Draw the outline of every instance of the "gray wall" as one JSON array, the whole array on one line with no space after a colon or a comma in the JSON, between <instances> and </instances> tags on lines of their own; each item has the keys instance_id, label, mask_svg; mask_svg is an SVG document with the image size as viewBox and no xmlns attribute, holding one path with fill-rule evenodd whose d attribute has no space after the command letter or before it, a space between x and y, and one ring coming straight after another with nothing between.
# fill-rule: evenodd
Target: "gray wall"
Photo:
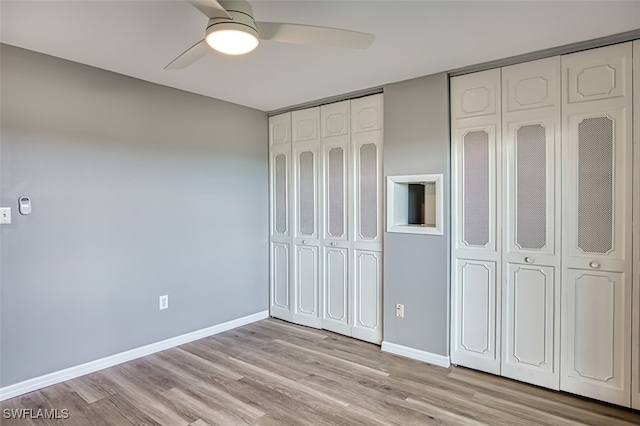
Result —
<instances>
[{"instance_id":1,"label":"gray wall","mask_svg":"<svg viewBox=\"0 0 640 426\"><path fill-rule=\"evenodd\" d=\"M384 134L384 176L419 174L444 174L444 236L390 233L384 234L384 341L440 355L449 355L449 219L450 157L448 80L446 72L384 86L385 129ZM405 315L402 319L395 316L395 303L405 304Z\"/></svg>"},{"instance_id":2,"label":"gray wall","mask_svg":"<svg viewBox=\"0 0 640 426\"><path fill-rule=\"evenodd\" d=\"M268 134L266 113L32 52L1 45L1 206L12 206L13 224L0 226L1 332L1 387L268 309ZM23 194L31 197L34 211L29 217L17 214L17 198ZM158 311L158 296L169 294L169 310Z\"/></svg>"}]
</instances>

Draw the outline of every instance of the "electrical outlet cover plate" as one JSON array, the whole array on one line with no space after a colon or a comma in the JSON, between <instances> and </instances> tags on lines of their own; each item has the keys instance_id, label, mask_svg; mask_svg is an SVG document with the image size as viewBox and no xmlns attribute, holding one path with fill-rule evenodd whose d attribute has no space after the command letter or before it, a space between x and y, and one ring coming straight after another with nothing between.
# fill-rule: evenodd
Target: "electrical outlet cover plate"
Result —
<instances>
[{"instance_id":1,"label":"electrical outlet cover plate","mask_svg":"<svg viewBox=\"0 0 640 426\"><path fill-rule=\"evenodd\" d=\"M168 307L168 295L164 295L159 297L159 308L160 310L167 309Z\"/></svg>"}]
</instances>

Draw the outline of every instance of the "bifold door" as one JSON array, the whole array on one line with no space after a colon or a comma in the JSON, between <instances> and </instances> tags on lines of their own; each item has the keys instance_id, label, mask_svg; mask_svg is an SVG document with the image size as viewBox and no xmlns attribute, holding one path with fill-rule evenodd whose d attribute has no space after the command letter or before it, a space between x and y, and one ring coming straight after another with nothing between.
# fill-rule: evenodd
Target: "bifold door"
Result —
<instances>
[{"instance_id":1,"label":"bifold door","mask_svg":"<svg viewBox=\"0 0 640 426\"><path fill-rule=\"evenodd\" d=\"M563 102L563 162L565 166L563 202L563 267L562 362L561 389L621 405L630 406L631 358L631 296L632 138L632 43L618 45L562 56L565 95Z\"/></svg>"}]
</instances>

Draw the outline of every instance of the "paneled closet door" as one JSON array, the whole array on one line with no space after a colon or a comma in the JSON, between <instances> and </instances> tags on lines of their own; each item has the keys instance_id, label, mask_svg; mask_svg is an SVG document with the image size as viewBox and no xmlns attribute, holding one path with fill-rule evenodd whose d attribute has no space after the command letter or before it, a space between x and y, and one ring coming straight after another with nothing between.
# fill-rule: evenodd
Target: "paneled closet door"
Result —
<instances>
[{"instance_id":1,"label":"paneled closet door","mask_svg":"<svg viewBox=\"0 0 640 426\"><path fill-rule=\"evenodd\" d=\"M353 205L352 226L353 244L352 275L354 282L352 297L352 304L354 316L352 330L353 337L378 344L382 341L382 154L383 132L383 94L351 100L352 168L354 177Z\"/></svg>"},{"instance_id":2,"label":"paneled closet door","mask_svg":"<svg viewBox=\"0 0 640 426\"><path fill-rule=\"evenodd\" d=\"M349 307L350 296L349 289L353 287L350 278L350 262L352 251L349 239L349 193L350 117L350 100L321 106L321 138L323 171L322 172L322 201L323 223L322 231L323 283L323 295L322 328L350 336L353 312Z\"/></svg>"},{"instance_id":3,"label":"paneled closet door","mask_svg":"<svg viewBox=\"0 0 640 426\"><path fill-rule=\"evenodd\" d=\"M564 94L563 103L563 179L563 237L562 342L561 389L578 394L626 406L630 405L631 383L631 294L632 138L632 43L626 43L563 56L562 61Z\"/></svg>"},{"instance_id":4,"label":"paneled closet door","mask_svg":"<svg viewBox=\"0 0 640 426\"><path fill-rule=\"evenodd\" d=\"M634 259L632 270L634 279L633 288L633 312L632 367L632 407L640 410L640 40L633 41L633 54L634 62L633 66L634 82L634 89L633 93L634 103L634 176L633 180L634 214L634 234L633 253Z\"/></svg>"},{"instance_id":5,"label":"paneled closet door","mask_svg":"<svg viewBox=\"0 0 640 426\"><path fill-rule=\"evenodd\" d=\"M503 183L503 278L502 359L501 372L503 376L554 389L559 389L560 283L560 191L561 187L560 74L560 56L502 68L502 146L505 169Z\"/></svg>"},{"instance_id":6,"label":"paneled closet door","mask_svg":"<svg viewBox=\"0 0 640 426\"><path fill-rule=\"evenodd\" d=\"M293 300L292 321L307 326L321 328L319 285L321 281L320 272L320 234L318 215L319 210L318 179L320 174L318 169L320 150L319 115L319 107L292 112L292 139L293 169L294 173L292 197L294 206L292 215L294 227L293 250Z\"/></svg>"},{"instance_id":7,"label":"paneled closet door","mask_svg":"<svg viewBox=\"0 0 640 426\"><path fill-rule=\"evenodd\" d=\"M290 229L290 208L289 204L291 149L291 114L287 113L269 118L270 162L270 224L270 314L275 317L291 321L290 277L291 267L290 262L292 241Z\"/></svg>"},{"instance_id":8,"label":"paneled closet door","mask_svg":"<svg viewBox=\"0 0 640 426\"><path fill-rule=\"evenodd\" d=\"M496 69L478 73L451 78L453 185L452 201L453 205L452 236L453 259L452 272L452 336L451 359L453 363L500 375L500 287L501 235L499 226L501 213L497 207L500 203L500 193L498 184L501 180L501 170L499 166L501 125L500 70Z\"/></svg>"}]
</instances>

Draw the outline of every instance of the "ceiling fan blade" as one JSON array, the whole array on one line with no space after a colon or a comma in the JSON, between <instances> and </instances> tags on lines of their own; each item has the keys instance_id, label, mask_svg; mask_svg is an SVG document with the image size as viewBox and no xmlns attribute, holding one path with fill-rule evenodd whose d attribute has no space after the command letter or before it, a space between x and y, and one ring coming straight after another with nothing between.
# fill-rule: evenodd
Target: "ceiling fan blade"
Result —
<instances>
[{"instance_id":1,"label":"ceiling fan blade","mask_svg":"<svg viewBox=\"0 0 640 426\"><path fill-rule=\"evenodd\" d=\"M203 39L188 49L180 55L167 65L164 69L167 70L176 70L183 69L199 60L206 55L212 51L209 46L204 39Z\"/></svg>"},{"instance_id":2,"label":"ceiling fan blade","mask_svg":"<svg viewBox=\"0 0 640 426\"><path fill-rule=\"evenodd\" d=\"M371 45L376 37L372 34L334 28L307 25L269 22L256 22L257 27L260 39L289 43L309 45L326 46L349 48L366 49Z\"/></svg>"},{"instance_id":3,"label":"ceiling fan blade","mask_svg":"<svg viewBox=\"0 0 640 426\"><path fill-rule=\"evenodd\" d=\"M218 1L214 0L188 0L193 6L199 10L206 16L211 19L216 18L224 18L231 19L231 17L222 5Z\"/></svg>"}]
</instances>

